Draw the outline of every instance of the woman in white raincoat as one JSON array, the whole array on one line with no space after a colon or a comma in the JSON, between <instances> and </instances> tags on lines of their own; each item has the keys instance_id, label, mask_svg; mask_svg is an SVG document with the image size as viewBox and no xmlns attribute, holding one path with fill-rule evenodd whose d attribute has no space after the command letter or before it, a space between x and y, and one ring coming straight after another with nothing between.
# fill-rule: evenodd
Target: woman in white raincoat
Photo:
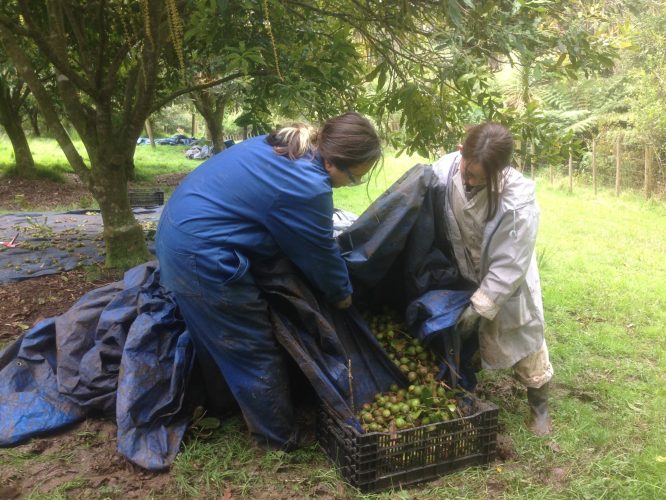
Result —
<instances>
[{"instance_id":1,"label":"woman in white raincoat","mask_svg":"<svg viewBox=\"0 0 666 500\"><path fill-rule=\"evenodd\" d=\"M494 123L485 123L471 128L458 152L448 154L432 165L446 193L443 209L450 241L461 274L478 287L471 298L471 303L458 320L457 328L464 340L478 329L481 359L484 368L513 368L515 377L526 387L531 413L530 429L537 435L547 435L553 430L548 408L548 386L553 374L544 337L544 320L540 283L535 254L535 246L540 212L535 197L535 184L509 165L513 151L513 137L505 127Z\"/></svg>"}]
</instances>

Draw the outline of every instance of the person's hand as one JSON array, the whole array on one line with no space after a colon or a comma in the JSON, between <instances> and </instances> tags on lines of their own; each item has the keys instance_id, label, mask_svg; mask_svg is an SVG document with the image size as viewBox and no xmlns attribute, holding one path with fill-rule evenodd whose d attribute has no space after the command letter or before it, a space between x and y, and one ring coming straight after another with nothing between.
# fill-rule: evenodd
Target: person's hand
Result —
<instances>
[{"instance_id":1,"label":"person's hand","mask_svg":"<svg viewBox=\"0 0 666 500\"><path fill-rule=\"evenodd\" d=\"M463 340L469 337L475 330L481 317L471 304L463 312L458 319L455 326L460 335Z\"/></svg>"},{"instance_id":2,"label":"person's hand","mask_svg":"<svg viewBox=\"0 0 666 500\"><path fill-rule=\"evenodd\" d=\"M338 309L345 309L349 308L352 304L352 296L350 295L348 296L342 300L336 303L335 306Z\"/></svg>"}]
</instances>

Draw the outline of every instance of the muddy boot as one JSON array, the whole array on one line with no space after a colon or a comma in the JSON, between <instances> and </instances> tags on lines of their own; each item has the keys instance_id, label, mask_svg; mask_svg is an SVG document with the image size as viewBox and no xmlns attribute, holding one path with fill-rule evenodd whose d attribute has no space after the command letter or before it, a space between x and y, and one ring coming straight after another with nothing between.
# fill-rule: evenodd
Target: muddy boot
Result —
<instances>
[{"instance_id":1,"label":"muddy boot","mask_svg":"<svg viewBox=\"0 0 666 500\"><path fill-rule=\"evenodd\" d=\"M529 426L532 433L538 436L542 436L549 435L552 431L552 421L548 409L548 396L549 382L538 388L527 388L527 395L531 416Z\"/></svg>"}]
</instances>

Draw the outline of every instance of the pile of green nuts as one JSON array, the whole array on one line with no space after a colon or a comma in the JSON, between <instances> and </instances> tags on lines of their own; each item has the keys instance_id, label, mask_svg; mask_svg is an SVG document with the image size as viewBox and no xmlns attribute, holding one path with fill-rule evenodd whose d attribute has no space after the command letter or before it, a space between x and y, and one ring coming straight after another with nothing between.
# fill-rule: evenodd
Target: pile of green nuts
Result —
<instances>
[{"instance_id":1,"label":"pile of green nuts","mask_svg":"<svg viewBox=\"0 0 666 500\"><path fill-rule=\"evenodd\" d=\"M443 382L435 380L439 370L435 356L407 333L406 328L394 312L386 311L378 315L366 316L366 320L371 330L390 358L406 376L411 385L407 388L401 388L396 384L391 385L389 392L377 394L373 402L364 404L358 416L365 432L391 432L420 426L433 424L461 416L455 395Z\"/></svg>"}]
</instances>

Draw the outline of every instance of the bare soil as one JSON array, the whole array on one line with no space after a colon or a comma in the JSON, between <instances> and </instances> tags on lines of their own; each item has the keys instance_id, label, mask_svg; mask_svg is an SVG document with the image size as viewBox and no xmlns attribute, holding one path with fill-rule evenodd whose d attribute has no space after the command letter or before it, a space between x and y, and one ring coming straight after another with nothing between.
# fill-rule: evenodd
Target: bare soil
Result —
<instances>
[{"instance_id":1,"label":"bare soil","mask_svg":"<svg viewBox=\"0 0 666 500\"><path fill-rule=\"evenodd\" d=\"M160 496L171 480L168 474L151 473L137 468L123 458L116 450L116 427L114 423L99 419L88 419L70 430L51 437L43 437L32 441L27 444L5 451L13 454L17 457L29 455L32 459L27 467L12 468L11 464L3 464L0 460L0 475L4 478L0 487L0 498L23 498L67 491L67 498L145 498Z\"/></svg>"},{"instance_id":2,"label":"bare soil","mask_svg":"<svg viewBox=\"0 0 666 500\"><path fill-rule=\"evenodd\" d=\"M44 179L26 179L11 177L3 177L0 181L0 209L12 211L26 210L33 211L47 211L57 206L91 206L92 198L88 190L75 175L68 174L62 183Z\"/></svg>"},{"instance_id":3,"label":"bare soil","mask_svg":"<svg viewBox=\"0 0 666 500\"><path fill-rule=\"evenodd\" d=\"M0 177L0 210L13 211L25 210L34 211L47 211L52 210L56 207L71 206L79 206L84 209L92 205L93 199L89 191L74 174L64 174L62 183L44 179L24 179L13 177ZM157 176L151 185L170 187L177 186L187 173L177 173ZM139 184L130 183L130 188Z\"/></svg>"}]
</instances>

